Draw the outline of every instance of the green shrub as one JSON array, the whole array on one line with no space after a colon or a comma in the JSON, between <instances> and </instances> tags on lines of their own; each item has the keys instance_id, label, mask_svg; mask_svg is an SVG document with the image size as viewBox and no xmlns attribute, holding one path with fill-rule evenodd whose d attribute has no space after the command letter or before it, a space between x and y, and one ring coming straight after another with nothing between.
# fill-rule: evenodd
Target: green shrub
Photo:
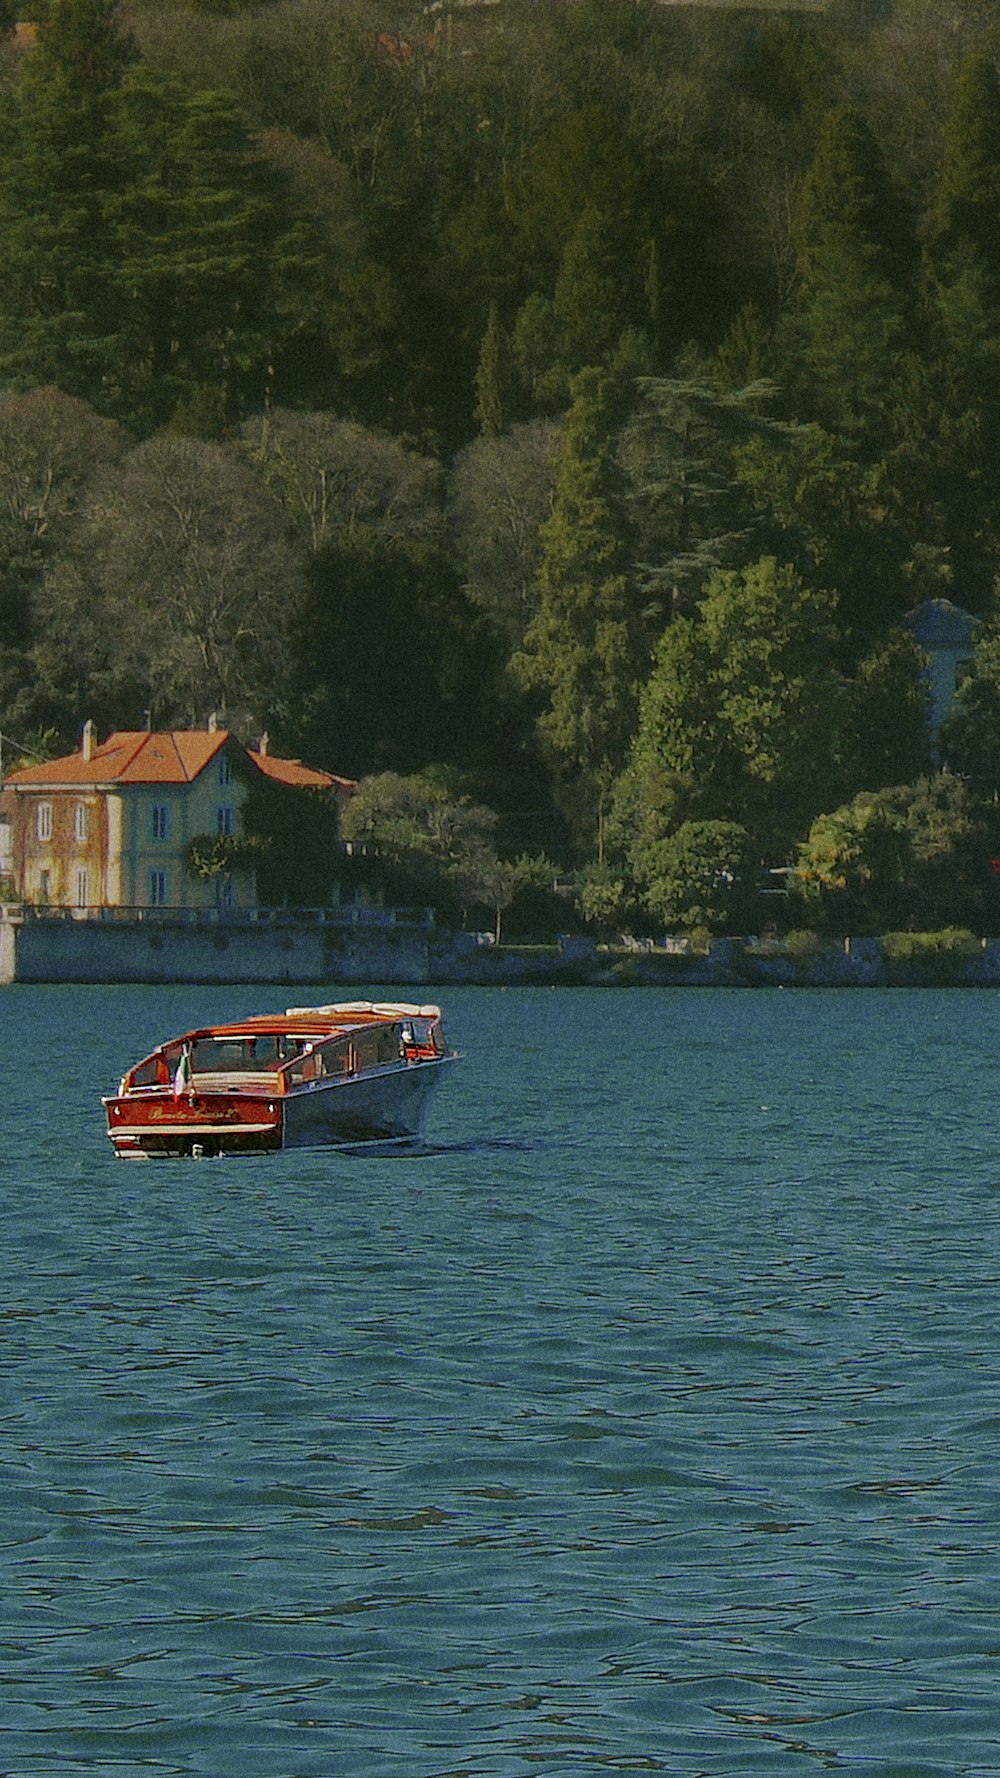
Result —
<instances>
[{"instance_id":1,"label":"green shrub","mask_svg":"<svg viewBox=\"0 0 1000 1778\"><path fill-rule=\"evenodd\" d=\"M981 942L969 929L950 927L934 932L890 932L882 939L882 954L886 963L913 966L935 979L951 979L964 963L979 955L981 951Z\"/></svg>"},{"instance_id":2,"label":"green shrub","mask_svg":"<svg viewBox=\"0 0 1000 1778\"><path fill-rule=\"evenodd\" d=\"M813 962L823 946L823 942L818 934L811 930L793 930L784 936L779 943L779 950L791 961L800 965L806 965Z\"/></svg>"}]
</instances>

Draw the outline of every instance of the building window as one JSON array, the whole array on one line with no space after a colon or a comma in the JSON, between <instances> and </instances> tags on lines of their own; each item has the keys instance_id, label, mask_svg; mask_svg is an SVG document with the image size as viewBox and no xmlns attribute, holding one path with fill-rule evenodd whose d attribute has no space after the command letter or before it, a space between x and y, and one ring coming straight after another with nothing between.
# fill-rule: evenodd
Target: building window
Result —
<instances>
[{"instance_id":1,"label":"building window","mask_svg":"<svg viewBox=\"0 0 1000 1778\"><path fill-rule=\"evenodd\" d=\"M234 888L232 876L228 874L216 880L216 904L220 911L231 911L235 904Z\"/></svg>"},{"instance_id":2,"label":"building window","mask_svg":"<svg viewBox=\"0 0 1000 1778\"><path fill-rule=\"evenodd\" d=\"M234 831L234 812L231 805L220 805L217 809L217 833L221 836L231 836Z\"/></svg>"},{"instance_id":3,"label":"building window","mask_svg":"<svg viewBox=\"0 0 1000 1778\"><path fill-rule=\"evenodd\" d=\"M74 837L77 843L86 843L89 837L89 811L87 805L82 802L75 805L74 816Z\"/></svg>"},{"instance_id":4,"label":"building window","mask_svg":"<svg viewBox=\"0 0 1000 1778\"><path fill-rule=\"evenodd\" d=\"M76 905L81 908L89 906L89 893L88 870L81 868L76 871Z\"/></svg>"},{"instance_id":5,"label":"building window","mask_svg":"<svg viewBox=\"0 0 1000 1778\"><path fill-rule=\"evenodd\" d=\"M37 807L36 825L37 837L40 841L49 841L52 837L52 804L48 802L40 802Z\"/></svg>"},{"instance_id":6,"label":"building window","mask_svg":"<svg viewBox=\"0 0 1000 1778\"><path fill-rule=\"evenodd\" d=\"M227 756L223 756L219 762L218 782L221 786L225 787L229 786L232 780L232 774L231 761Z\"/></svg>"},{"instance_id":7,"label":"building window","mask_svg":"<svg viewBox=\"0 0 1000 1778\"><path fill-rule=\"evenodd\" d=\"M49 869L42 869L39 875L39 899L42 904L49 904L51 893L51 873Z\"/></svg>"},{"instance_id":8,"label":"building window","mask_svg":"<svg viewBox=\"0 0 1000 1778\"><path fill-rule=\"evenodd\" d=\"M169 824L169 810L167 805L154 804L151 811L152 827L152 836L154 840L164 840L168 838Z\"/></svg>"},{"instance_id":9,"label":"building window","mask_svg":"<svg viewBox=\"0 0 1000 1778\"><path fill-rule=\"evenodd\" d=\"M167 873L161 870L153 870L150 874L150 893L149 900L151 906L165 906L167 901Z\"/></svg>"}]
</instances>

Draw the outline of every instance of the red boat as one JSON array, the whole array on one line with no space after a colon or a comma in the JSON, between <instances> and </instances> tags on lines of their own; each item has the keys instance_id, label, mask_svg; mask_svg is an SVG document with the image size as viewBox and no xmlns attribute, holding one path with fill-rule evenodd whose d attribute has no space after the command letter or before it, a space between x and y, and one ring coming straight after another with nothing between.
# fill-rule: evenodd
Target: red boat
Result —
<instances>
[{"instance_id":1,"label":"red boat","mask_svg":"<svg viewBox=\"0 0 1000 1778\"><path fill-rule=\"evenodd\" d=\"M125 1158L237 1155L322 1146L353 1148L373 1144L412 1145L420 1140L429 1103L445 1066L458 1058L446 1045L438 1006L350 1002L298 1008L193 1030L162 1045L126 1073L116 1094L106 1097L107 1132L118 1156Z\"/></svg>"}]
</instances>

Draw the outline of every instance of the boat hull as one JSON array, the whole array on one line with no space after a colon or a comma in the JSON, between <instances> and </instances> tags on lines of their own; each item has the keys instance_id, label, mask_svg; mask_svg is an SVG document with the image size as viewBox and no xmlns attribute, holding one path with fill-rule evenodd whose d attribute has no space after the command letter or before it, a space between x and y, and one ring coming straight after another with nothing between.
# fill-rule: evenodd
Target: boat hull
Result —
<instances>
[{"instance_id":1,"label":"boat hull","mask_svg":"<svg viewBox=\"0 0 1000 1778\"><path fill-rule=\"evenodd\" d=\"M356 1144L368 1142L416 1142L422 1135L429 1105L440 1079L441 1069L453 1058L445 1057L408 1066L391 1067L359 1077L323 1082L291 1091L283 1102L282 1148L292 1148Z\"/></svg>"}]
</instances>

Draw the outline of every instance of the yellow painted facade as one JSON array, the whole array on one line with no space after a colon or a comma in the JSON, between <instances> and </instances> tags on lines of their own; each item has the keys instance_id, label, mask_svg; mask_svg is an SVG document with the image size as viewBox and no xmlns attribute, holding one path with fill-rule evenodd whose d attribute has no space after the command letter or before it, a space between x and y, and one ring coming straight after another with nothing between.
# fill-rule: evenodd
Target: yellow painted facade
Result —
<instances>
[{"instance_id":1,"label":"yellow painted facade","mask_svg":"<svg viewBox=\"0 0 1000 1778\"><path fill-rule=\"evenodd\" d=\"M246 909L257 905L253 872L235 870L201 878L189 868L191 842L197 838L239 838L244 834L243 815L251 784L260 776L292 787L333 785L346 795L352 784L292 761L273 759L265 749L253 755L226 731L177 731L166 735L118 733L98 748L88 724L80 753L12 773L3 786L3 802L10 829L10 867L17 899L38 905L60 906L77 913L104 908Z\"/></svg>"}]
</instances>

